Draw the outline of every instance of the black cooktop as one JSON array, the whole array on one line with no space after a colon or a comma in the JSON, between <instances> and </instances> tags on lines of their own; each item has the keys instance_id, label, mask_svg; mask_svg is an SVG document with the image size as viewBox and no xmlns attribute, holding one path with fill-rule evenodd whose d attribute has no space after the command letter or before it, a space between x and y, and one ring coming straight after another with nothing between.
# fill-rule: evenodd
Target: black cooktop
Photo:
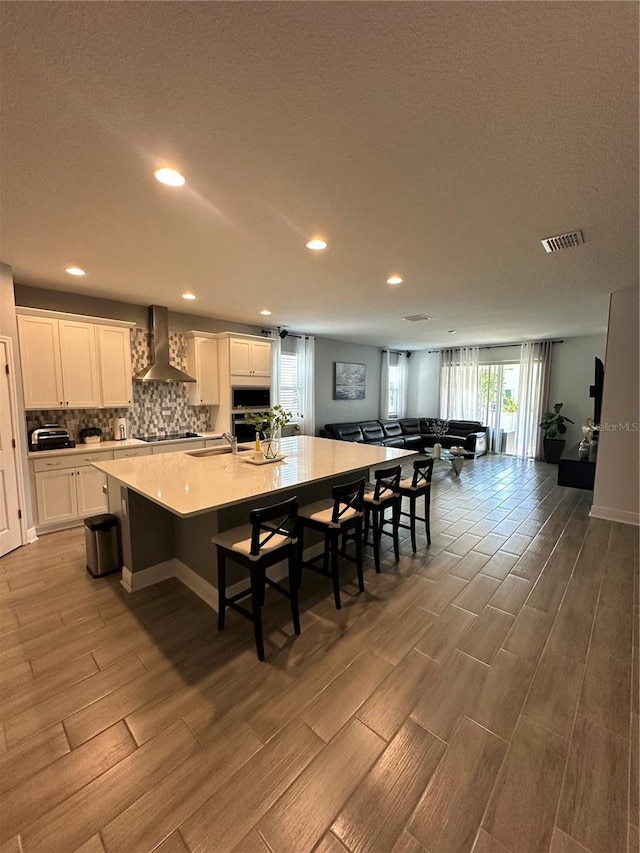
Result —
<instances>
[{"instance_id":1,"label":"black cooktop","mask_svg":"<svg viewBox=\"0 0 640 853\"><path fill-rule=\"evenodd\" d=\"M152 435L135 435L134 438L147 442L156 442L176 440L190 438L197 438L201 436L194 432L190 432L173 433L164 433Z\"/></svg>"}]
</instances>

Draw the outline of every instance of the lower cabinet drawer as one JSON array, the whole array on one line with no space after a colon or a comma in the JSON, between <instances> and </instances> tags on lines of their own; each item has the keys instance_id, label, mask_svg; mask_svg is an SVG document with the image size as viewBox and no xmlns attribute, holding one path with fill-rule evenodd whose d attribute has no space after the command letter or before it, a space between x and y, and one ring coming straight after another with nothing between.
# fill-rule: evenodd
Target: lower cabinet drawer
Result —
<instances>
[{"instance_id":1,"label":"lower cabinet drawer","mask_svg":"<svg viewBox=\"0 0 640 853\"><path fill-rule=\"evenodd\" d=\"M64 469L69 469L76 468L91 464L95 462L112 460L114 457L112 451L102 451L100 452L72 453L67 455L53 456L33 460L33 469L35 473Z\"/></svg>"},{"instance_id":2,"label":"lower cabinet drawer","mask_svg":"<svg viewBox=\"0 0 640 853\"><path fill-rule=\"evenodd\" d=\"M152 452L151 447L131 447L126 449L116 450L113 453L113 458L116 459L130 458L151 455Z\"/></svg>"}]
</instances>

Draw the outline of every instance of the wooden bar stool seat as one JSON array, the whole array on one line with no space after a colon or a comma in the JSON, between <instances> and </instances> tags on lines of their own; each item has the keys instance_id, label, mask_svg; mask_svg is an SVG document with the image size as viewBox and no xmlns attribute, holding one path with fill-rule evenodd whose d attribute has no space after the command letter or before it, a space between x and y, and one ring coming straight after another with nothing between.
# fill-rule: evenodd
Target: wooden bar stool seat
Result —
<instances>
[{"instance_id":1,"label":"wooden bar stool seat","mask_svg":"<svg viewBox=\"0 0 640 853\"><path fill-rule=\"evenodd\" d=\"M303 567L309 568L316 572L332 579L334 598L336 609L341 609L341 603L339 581L339 558L354 560L356 567L360 592L364 591L362 549L363 495L366 481L362 478L354 482L333 487L331 499L320 500L301 507L298 514L299 528L299 557L300 581ZM318 557L303 561L304 528L314 529L324 535L324 550ZM345 552L348 541L355 542L355 558ZM322 559L322 567L316 564Z\"/></svg>"},{"instance_id":2,"label":"wooden bar stool seat","mask_svg":"<svg viewBox=\"0 0 640 853\"><path fill-rule=\"evenodd\" d=\"M430 523L430 506L431 484L434 461L432 457L432 459L420 460L413 462L413 477L401 480L399 486L401 497L409 499L409 512L401 510L400 515L409 518L409 524L399 522L400 527L410 530L413 554L417 552L416 539L416 521L424 522L426 531L427 543L431 544ZM424 496L424 517L417 516L417 499Z\"/></svg>"},{"instance_id":3,"label":"wooden bar stool seat","mask_svg":"<svg viewBox=\"0 0 640 853\"><path fill-rule=\"evenodd\" d=\"M293 625L296 636L300 634L298 598L297 536L298 526L297 518L298 505L297 497L273 506L251 510L249 516L249 524L230 529L211 538L216 547L218 566L218 629L224 630L226 607L230 608L253 622L257 655L260 661L265 659L262 623L262 611L266 584L290 599ZM232 596L226 596L226 563L227 557L250 572L250 585ZM289 589L285 588L267 576L266 570L284 559L288 560ZM238 603L241 599L251 596L252 606L251 612Z\"/></svg>"},{"instance_id":4,"label":"wooden bar stool seat","mask_svg":"<svg viewBox=\"0 0 640 853\"><path fill-rule=\"evenodd\" d=\"M398 466L374 471L375 484L371 484L365 489L364 500L365 521L364 526L364 544L373 547L376 573L380 574L380 546L383 533L391 536L393 540L395 561L399 562L399 529L401 497L399 487L402 466ZM387 518L385 514L390 507L392 511L392 518ZM372 527L372 540L368 542L369 528ZM391 525L391 531L384 530L385 525Z\"/></svg>"}]
</instances>

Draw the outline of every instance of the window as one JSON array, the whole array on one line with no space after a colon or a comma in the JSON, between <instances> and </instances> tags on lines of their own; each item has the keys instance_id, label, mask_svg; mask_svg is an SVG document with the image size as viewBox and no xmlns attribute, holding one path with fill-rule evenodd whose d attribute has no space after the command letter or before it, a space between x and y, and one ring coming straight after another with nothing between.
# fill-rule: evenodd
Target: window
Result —
<instances>
[{"instance_id":1,"label":"window","mask_svg":"<svg viewBox=\"0 0 640 853\"><path fill-rule=\"evenodd\" d=\"M389 418L398 418L400 409L400 397L402 385L401 357L399 353L393 352L389 352L389 359L388 394L388 414Z\"/></svg>"},{"instance_id":2,"label":"window","mask_svg":"<svg viewBox=\"0 0 640 853\"><path fill-rule=\"evenodd\" d=\"M315 339L307 336L289 334L286 338L275 340L273 348L273 389L274 399L286 410L292 413L291 425L286 432L293 431L293 426L297 425L303 434L315 435L314 371L315 367Z\"/></svg>"}]
</instances>

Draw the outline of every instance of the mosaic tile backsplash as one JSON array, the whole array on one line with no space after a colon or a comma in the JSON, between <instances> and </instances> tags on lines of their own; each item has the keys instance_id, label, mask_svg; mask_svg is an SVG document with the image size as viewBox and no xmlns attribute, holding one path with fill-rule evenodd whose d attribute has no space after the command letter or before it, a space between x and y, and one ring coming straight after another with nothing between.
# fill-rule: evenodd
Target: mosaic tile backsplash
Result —
<instances>
[{"instance_id":1,"label":"mosaic tile backsplash","mask_svg":"<svg viewBox=\"0 0 640 853\"><path fill-rule=\"evenodd\" d=\"M201 432L211 430L210 408L206 406L191 406L188 402L188 386L183 383L133 382L133 405L127 408L109 409L71 409L44 411L31 411L27 413L27 430L42 426L46 423L55 423L67 428L72 438L78 439L78 430L91 426L101 427L104 440L111 440L110 419L123 416L127 422L129 436L188 431ZM131 332L132 368L133 376L150 362L149 332L144 328L134 327ZM176 333L169 333L170 363L186 372L186 337Z\"/></svg>"}]
</instances>

